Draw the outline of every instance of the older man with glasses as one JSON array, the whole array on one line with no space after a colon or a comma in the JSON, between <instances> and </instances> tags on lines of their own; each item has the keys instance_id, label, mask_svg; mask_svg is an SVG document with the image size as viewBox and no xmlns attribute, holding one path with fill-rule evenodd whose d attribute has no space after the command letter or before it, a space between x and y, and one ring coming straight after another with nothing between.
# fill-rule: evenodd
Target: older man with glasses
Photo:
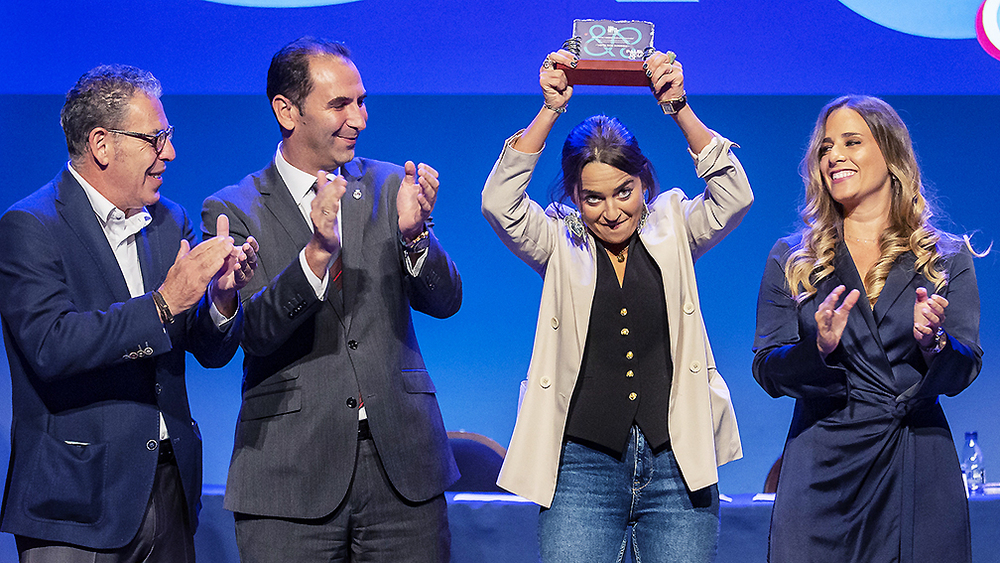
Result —
<instances>
[{"instance_id":1,"label":"older man with glasses","mask_svg":"<svg viewBox=\"0 0 1000 563\"><path fill-rule=\"evenodd\" d=\"M194 562L193 538L201 489L201 438L189 409L184 378L186 350L207 367L221 367L231 359L240 343L243 315L236 293L251 280L256 266L256 240L234 247L225 216L217 218L218 236L197 245L184 208L160 196L163 172L175 155L170 127L159 99L161 86L151 74L131 66L101 66L86 73L68 93L61 117L71 161L49 184L12 206L0 219L0 288L0 311L13 388L12 457L3 504L2 531L14 534L21 562L71 563Z\"/></svg>"}]
</instances>

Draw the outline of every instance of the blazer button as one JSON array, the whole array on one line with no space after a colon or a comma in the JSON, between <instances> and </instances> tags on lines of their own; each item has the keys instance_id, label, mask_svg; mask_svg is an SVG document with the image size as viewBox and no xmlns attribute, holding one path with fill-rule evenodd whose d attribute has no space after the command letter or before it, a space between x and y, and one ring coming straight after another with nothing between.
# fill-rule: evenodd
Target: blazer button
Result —
<instances>
[{"instance_id":1,"label":"blazer button","mask_svg":"<svg viewBox=\"0 0 1000 563\"><path fill-rule=\"evenodd\" d=\"M631 392L628 397L630 401L634 401L637 397L637 395L635 392Z\"/></svg>"},{"instance_id":2,"label":"blazer button","mask_svg":"<svg viewBox=\"0 0 1000 563\"><path fill-rule=\"evenodd\" d=\"M357 399L353 397L349 397L346 401L346 405L350 408L353 409L357 407Z\"/></svg>"},{"instance_id":3,"label":"blazer button","mask_svg":"<svg viewBox=\"0 0 1000 563\"><path fill-rule=\"evenodd\" d=\"M559 323L558 319L556 317L552 317L550 321L551 327L554 329L558 329Z\"/></svg>"},{"instance_id":4,"label":"blazer button","mask_svg":"<svg viewBox=\"0 0 1000 563\"><path fill-rule=\"evenodd\" d=\"M157 383L156 383L154 387L155 391L156 394L160 394L162 390L162 388L161 384Z\"/></svg>"},{"instance_id":5,"label":"blazer button","mask_svg":"<svg viewBox=\"0 0 1000 563\"><path fill-rule=\"evenodd\" d=\"M683 309L684 313L689 315L694 313L693 312L695 311L695 307L693 303L689 301L688 301L684 303Z\"/></svg>"},{"instance_id":6,"label":"blazer button","mask_svg":"<svg viewBox=\"0 0 1000 563\"><path fill-rule=\"evenodd\" d=\"M155 440L149 440L146 445L146 446L149 451L153 451L157 449L159 443Z\"/></svg>"},{"instance_id":7,"label":"blazer button","mask_svg":"<svg viewBox=\"0 0 1000 563\"><path fill-rule=\"evenodd\" d=\"M551 384L551 380L548 376L544 376L542 377L541 377L539 382L541 387L544 388L549 388Z\"/></svg>"},{"instance_id":8,"label":"blazer button","mask_svg":"<svg viewBox=\"0 0 1000 563\"><path fill-rule=\"evenodd\" d=\"M696 360L691 362L689 367L690 371L696 373L700 371L702 366L701 365L699 361Z\"/></svg>"},{"instance_id":9,"label":"blazer button","mask_svg":"<svg viewBox=\"0 0 1000 563\"><path fill-rule=\"evenodd\" d=\"M358 346L359 345L357 341L352 339L348 341L348 347L352 350L357 350Z\"/></svg>"}]
</instances>

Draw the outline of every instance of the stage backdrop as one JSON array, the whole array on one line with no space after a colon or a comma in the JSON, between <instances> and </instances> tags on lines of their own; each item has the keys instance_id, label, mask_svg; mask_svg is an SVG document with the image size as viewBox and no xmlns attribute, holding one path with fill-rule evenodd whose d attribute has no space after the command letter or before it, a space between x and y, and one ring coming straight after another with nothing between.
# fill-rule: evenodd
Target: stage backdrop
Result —
<instances>
[{"instance_id":1,"label":"stage backdrop","mask_svg":"<svg viewBox=\"0 0 1000 563\"><path fill-rule=\"evenodd\" d=\"M741 226L697 264L701 301L720 371L731 386L746 457L722 469L722 492L756 492L783 445L793 401L770 399L750 375L756 294L765 258L774 240L796 229L802 190L796 167L819 108L834 95L851 92L881 95L898 108L911 128L926 179L944 209L943 226L955 232L973 232L980 249L999 239L1000 149L1000 65L975 38L976 1L955 1L946 10L926 2L871 2L854 12L851 1L733 0L616 3L610 0L518 4L498 1L450 2L359 1L311 8L241 7L195 0L155 3L108 0L101 2L9 2L0 8L0 77L0 162L9 174L0 198L3 209L51 179L67 161L58 118L63 94L84 71L100 63L125 62L147 68L163 80L165 110L175 130L176 161L168 165L162 193L184 205L196 221L203 197L268 164L279 137L263 92L269 56L283 44L305 33L342 40L352 47L367 88L370 120L358 144L358 154L387 161L425 161L440 170L442 186L435 213L436 231L462 271L466 296L461 312L446 321L416 315L418 338L437 388L447 428L481 432L506 445L513 427L519 384L527 369L542 280L501 245L480 215L480 191L505 138L526 125L540 106L536 73L543 56L569 34L573 17L640 18L656 24L656 47L675 50L684 64L691 104L708 125L742 145L736 152L750 176L757 200ZM644 90L582 88L556 127L528 192L542 202L557 171L559 148L570 127L600 111L620 118L634 131L656 167L663 188L679 186L692 196L701 190L679 132ZM989 468L1000 467L1000 430L994 411L1000 387L995 357L1000 349L1000 266L997 252L975 262L982 296L982 344L987 353L981 378L959 397L942 399L957 440L965 430L979 430ZM190 361L189 393L205 439L205 483L224 484L239 401L241 357L222 370L206 370ZM0 357L0 397L10 397L6 360ZM9 400L0 398L0 434L9 431ZM0 458L10 450L0 439Z\"/></svg>"}]
</instances>

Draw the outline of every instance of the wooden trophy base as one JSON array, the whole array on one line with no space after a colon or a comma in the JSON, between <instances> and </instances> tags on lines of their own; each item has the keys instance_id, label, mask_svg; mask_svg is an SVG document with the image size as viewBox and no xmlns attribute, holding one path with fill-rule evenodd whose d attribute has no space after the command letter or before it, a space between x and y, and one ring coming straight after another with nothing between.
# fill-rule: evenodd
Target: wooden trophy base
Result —
<instances>
[{"instance_id":1,"label":"wooden trophy base","mask_svg":"<svg viewBox=\"0 0 1000 563\"><path fill-rule=\"evenodd\" d=\"M650 81L643 66L643 61L595 60L579 60L576 69L557 62L555 68L565 71L569 85L639 86L650 86Z\"/></svg>"}]
</instances>

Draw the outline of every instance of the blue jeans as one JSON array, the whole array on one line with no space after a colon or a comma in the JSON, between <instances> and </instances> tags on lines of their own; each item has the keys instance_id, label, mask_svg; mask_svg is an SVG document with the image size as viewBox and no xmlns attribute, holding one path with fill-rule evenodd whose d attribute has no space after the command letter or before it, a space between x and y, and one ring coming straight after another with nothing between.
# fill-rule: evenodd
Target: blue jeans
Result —
<instances>
[{"instance_id":1,"label":"blue jeans","mask_svg":"<svg viewBox=\"0 0 1000 563\"><path fill-rule=\"evenodd\" d=\"M564 443L555 495L551 507L540 511L538 533L542 561L546 563L594 563L621 562L630 537L635 563L684 562L712 562L716 555L719 524L718 490L716 485L692 492L686 488L672 451L665 451L654 455L638 428L633 426L624 460L618 460L607 454L573 442Z\"/></svg>"}]
</instances>

